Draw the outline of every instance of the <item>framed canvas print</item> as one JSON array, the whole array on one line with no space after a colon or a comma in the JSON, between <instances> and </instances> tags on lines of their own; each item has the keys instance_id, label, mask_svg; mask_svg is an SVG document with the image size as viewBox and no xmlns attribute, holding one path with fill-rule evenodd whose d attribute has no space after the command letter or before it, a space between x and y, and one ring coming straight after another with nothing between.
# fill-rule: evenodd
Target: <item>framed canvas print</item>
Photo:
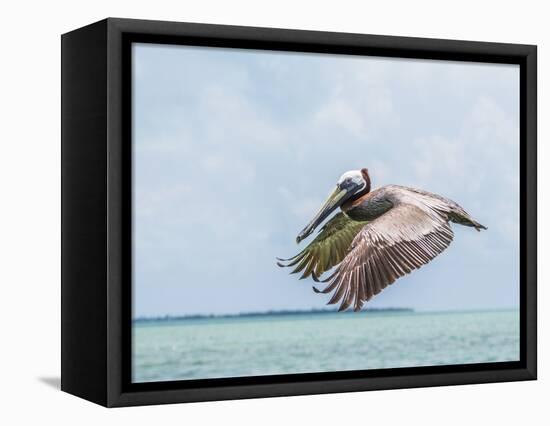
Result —
<instances>
[{"instance_id":1,"label":"framed canvas print","mask_svg":"<svg viewBox=\"0 0 550 426\"><path fill-rule=\"evenodd\" d=\"M536 46L119 19L107 19L62 36L62 390L107 406L119 406L536 379Z\"/></svg>"}]
</instances>

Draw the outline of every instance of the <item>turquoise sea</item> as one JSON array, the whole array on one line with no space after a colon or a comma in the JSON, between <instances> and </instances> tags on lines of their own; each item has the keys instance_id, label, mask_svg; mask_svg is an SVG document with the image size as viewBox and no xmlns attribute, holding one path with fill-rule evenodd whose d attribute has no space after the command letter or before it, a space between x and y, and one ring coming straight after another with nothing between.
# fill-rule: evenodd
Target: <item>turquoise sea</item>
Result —
<instances>
[{"instance_id":1,"label":"turquoise sea","mask_svg":"<svg viewBox=\"0 0 550 426\"><path fill-rule=\"evenodd\" d=\"M492 310L491 311L435 312L323 313L255 316L249 317L207 318L133 322L133 382L142 382L317 372L509 361L519 360L519 310Z\"/></svg>"}]
</instances>

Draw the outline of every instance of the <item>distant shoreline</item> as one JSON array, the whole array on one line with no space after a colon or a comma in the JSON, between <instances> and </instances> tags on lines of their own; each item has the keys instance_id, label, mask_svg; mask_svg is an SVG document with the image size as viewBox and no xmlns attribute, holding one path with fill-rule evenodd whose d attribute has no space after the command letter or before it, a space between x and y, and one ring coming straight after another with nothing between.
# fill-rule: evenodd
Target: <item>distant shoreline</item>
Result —
<instances>
[{"instance_id":1,"label":"distant shoreline","mask_svg":"<svg viewBox=\"0 0 550 426\"><path fill-rule=\"evenodd\" d=\"M273 316L296 315L325 314L338 313L337 309L311 309L309 310L274 310L255 312L246 312L231 314L205 314L181 315L173 316L169 315L157 317L140 317L133 319L133 323L153 322L176 321L185 320L208 319L248 318L255 317L266 317ZM368 314L368 313L403 312L414 312L414 309L410 308L396 307L391 307L387 308L371 308L361 312ZM339 314L353 313L353 311L347 311L346 312L342 312Z\"/></svg>"}]
</instances>

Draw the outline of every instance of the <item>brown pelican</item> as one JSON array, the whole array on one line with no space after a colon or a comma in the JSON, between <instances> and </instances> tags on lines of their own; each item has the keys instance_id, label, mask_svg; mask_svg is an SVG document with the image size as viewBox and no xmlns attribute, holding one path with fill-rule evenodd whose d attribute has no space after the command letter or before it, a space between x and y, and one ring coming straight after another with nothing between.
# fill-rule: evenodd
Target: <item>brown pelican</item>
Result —
<instances>
[{"instance_id":1,"label":"brown pelican","mask_svg":"<svg viewBox=\"0 0 550 426\"><path fill-rule=\"evenodd\" d=\"M371 192L371 180L367 169L348 171L340 177L335 188L317 214L296 238L297 243L305 239L339 206L341 211L332 217L320 230L318 236L302 251L290 259L279 259L278 265L282 267L296 266L292 273L302 272L301 279L311 276L317 283L322 274L336 266L335 270L321 282L328 283L324 289L312 288L318 293L334 292L328 304L333 304L342 301L338 311L344 310L353 305L355 311L361 310L363 304L397 279L426 264L447 248L453 239L453 232L448 222L473 227L478 231L487 228L476 221L457 203L438 195L421 190L395 185L386 185Z\"/></svg>"}]
</instances>

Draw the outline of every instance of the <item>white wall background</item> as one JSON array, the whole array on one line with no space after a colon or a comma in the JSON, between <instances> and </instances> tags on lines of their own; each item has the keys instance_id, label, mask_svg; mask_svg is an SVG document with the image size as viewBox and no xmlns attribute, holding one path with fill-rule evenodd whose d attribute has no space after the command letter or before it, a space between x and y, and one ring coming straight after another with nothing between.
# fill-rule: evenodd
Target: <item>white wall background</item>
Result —
<instances>
[{"instance_id":1,"label":"white wall background","mask_svg":"<svg viewBox=\"0 0 550 426\"><path fill-rule=\"evenodd\" d=\"M544 2L525 0L521 2L485 1L444 2L427 0L374 2L342 0L328 4L293 0L262 2L200 0L183 2L126 0L117 2L101 0L83 2L50 0L10 2L2 4L0 88L1 126L0 185L2 206L0 210L0 284L0 423L8 425L29 424L95 425L206 424L272 425L357 423L362 424L480 425L485 424L547 424L550 374L546 361L549 355L549 310L545 309L550 292L545 287L550 274L543 261L550 255L547 243L549 228L544 218L550 216L550 206L547 183L550 178L549 157L547 117L550 113L550 100L545 76L550 75L548 15ZM60 340L60 34L108 16L367 33L539 44L539 265L539 381L531 382L252 400L107 410L58 391Z\"/></svg>"}]
</instances>

